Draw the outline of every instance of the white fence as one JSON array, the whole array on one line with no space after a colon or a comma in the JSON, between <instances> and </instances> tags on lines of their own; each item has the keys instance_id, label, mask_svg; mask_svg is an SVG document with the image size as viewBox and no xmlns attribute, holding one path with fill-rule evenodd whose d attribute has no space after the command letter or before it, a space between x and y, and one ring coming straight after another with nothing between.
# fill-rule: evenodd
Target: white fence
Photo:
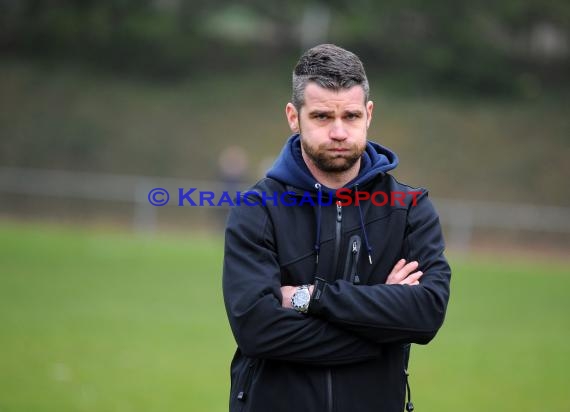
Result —
<instances>
[{"instance_id":1,"label":"white fence","mask_svg":"<svg viewBox=\"0 0 570 412\"><path fill-rule=\"evenodd\" d=\"M134 205L133 222L134 229L138 231L151 231L155 230L157 213L160 208L150 204L148 198L149 191L155 188L164 188L171 193L178 193L178 188L205 190L219 193L228 188L218 181L200 181L188 179L78 172L0 167L0 194L19 194L31 196L43 196L128 202ZM570 234L570 208L566 207L543 206L449 199L437 198L433 200L439 212L442 223L448 230L447 242L457 248L468 250L474 230L479 228L492 229L523 230L542 233ZM169 205L178 204L171 201Z\"/></svg>"}]
</instances>

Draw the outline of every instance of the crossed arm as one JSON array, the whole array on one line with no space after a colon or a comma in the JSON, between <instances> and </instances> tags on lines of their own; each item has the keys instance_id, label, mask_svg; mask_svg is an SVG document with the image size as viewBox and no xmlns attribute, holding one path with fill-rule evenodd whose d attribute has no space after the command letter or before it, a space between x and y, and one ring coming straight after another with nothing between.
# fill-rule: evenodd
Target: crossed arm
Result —
<instances>
[{"instance_id":1,"label":"crossed arm","mask_svg":"<svg viewBox=\"0 0 570 412\"><path fill-rule=\"evenodd\" d=\"M419 285L419 280L424 273L416 270L420 264L416 261L412 261L407 264L405 259L400 259L396 264L389 275L385 283L387 285L395 285L393 284L414 286ZM286 285L281 287L282 299L282 307L292 309L292 296L297 290L299 285L294 286ZM313 285L309 285L309 291L312 296L314 287Z\"/></svg>"},{"instance_id":2,"label":"crossed arm","mask_svg":"<svg viewBox=\"0 0 570 412\"><path fill-rule=\"evenodd\" d=\"M411 256L416 260L408 262L402 259L395 265L384 284L354 286L351 282L340 279L323 285L319 299L310 301L308 316L291 309L291 296L297 290L297 285L282 285L280 268L274 240L272 222L264 211L252 207L232 209L227 230L223 281L224 299L232 331L240 349L246 356L324 365L350 363L380 356L382 344L402 342L427 343L433 338L443 321L449 293L450 269L443 255L443 243L437 217L428 201L420 199L418 206L410 213L409 222L411 229L406 240L407 256ZM422 272L417 271L421 261Z\"/></svg>"}]
</instances>

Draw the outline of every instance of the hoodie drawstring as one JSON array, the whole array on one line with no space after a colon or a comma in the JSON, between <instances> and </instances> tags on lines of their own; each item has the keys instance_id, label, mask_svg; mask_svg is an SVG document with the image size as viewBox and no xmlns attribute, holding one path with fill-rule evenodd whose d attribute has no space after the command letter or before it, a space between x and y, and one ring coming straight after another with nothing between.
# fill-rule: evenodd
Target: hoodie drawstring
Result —
<instances>
[{"instance_id":1,"label":"hoodie drawstring","mask_svg":"<svg viewBox=\"0 0 570 412\"><path fill-rule=\"evenodd\" d=\"M372 249L369 243L367 234L364 222L363 214L360 203L359 201L357 206L359 213L360 222L361 228L363 235L366 248L368 253L369 261L370 265L372 265L372 259L371 252L372 254ZM358 192L358 185L355 185L355 191Z\"/></svg>"},{"instance_id":2,"label":"hoodie drawstring","mask_svg":"<svg viewBox=\"0 0 570 412\"><path fill-rule=\"evenodd\" d=\"M321 216L322 196L321 183L317 183L313 186L318 190L318 196L317 201L318 199L317 215L316 219L317 223L316 228L316 238L314 246L316 257L316 265L318 265L319 256L320 248L321 224Z\"/></svg>"}]
</instances>

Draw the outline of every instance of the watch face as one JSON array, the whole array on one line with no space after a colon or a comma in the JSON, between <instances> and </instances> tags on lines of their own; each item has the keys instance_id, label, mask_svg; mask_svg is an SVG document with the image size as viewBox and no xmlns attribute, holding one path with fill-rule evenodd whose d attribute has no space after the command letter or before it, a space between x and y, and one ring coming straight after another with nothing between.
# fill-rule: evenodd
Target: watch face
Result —
<instances>
[{"instance_id":1,"label":"watch face","mask_svg":"<svg viewBox=\"0 0 570 412\"><path fill-rule=\"evenodd\" d=\"M299 290L293 295L293 299L292 299L294 307L299 308L305 306L310 300L310 295L308 290L304 288Z\"/></svg>"}]
</instances>

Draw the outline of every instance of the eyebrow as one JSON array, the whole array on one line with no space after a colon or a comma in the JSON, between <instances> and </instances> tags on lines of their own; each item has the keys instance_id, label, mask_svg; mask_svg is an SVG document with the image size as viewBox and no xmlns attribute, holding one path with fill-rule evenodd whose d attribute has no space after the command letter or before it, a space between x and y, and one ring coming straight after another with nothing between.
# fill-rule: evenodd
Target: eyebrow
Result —
<instances>
[{"instance_id":1,"label":"eyebrow","mask_svg":"<svg viewBox=\"0 0 570 412\"><path fill-rule=\"evenodd\" d=\"M352 110L345 110L344 115L349 114L362 116L363 115L363 111L359 109L356 109Z\"/></svg>"},{"instance_id":2,"label":"eyebrow","mask_svg":"<svg viewBox=\"0 0 570 412\"><path fill-rule=\"evenodd\" d=\"M309 116L326 115L328 115L329 116L334 114L334 111L330 110L311 110L313 111L309 112Z\"/></svg>"},{"instance_id":3,"label":"eyebrow","mask_svg":"<svg viewBox=\"0 0 570 412\"><path fill-rule=\"evenodd\" d=\"M320 110L316 109L318 110L313 110L309 112L309 116L313 116L324 115L331 116L335 114L334 110ZM352 110L345 110L342 115L348 115L346 114L354 115L358 115L362 116L363 115L363 111L359 109L356 109Z\"/></svg>"}]
</instances>

